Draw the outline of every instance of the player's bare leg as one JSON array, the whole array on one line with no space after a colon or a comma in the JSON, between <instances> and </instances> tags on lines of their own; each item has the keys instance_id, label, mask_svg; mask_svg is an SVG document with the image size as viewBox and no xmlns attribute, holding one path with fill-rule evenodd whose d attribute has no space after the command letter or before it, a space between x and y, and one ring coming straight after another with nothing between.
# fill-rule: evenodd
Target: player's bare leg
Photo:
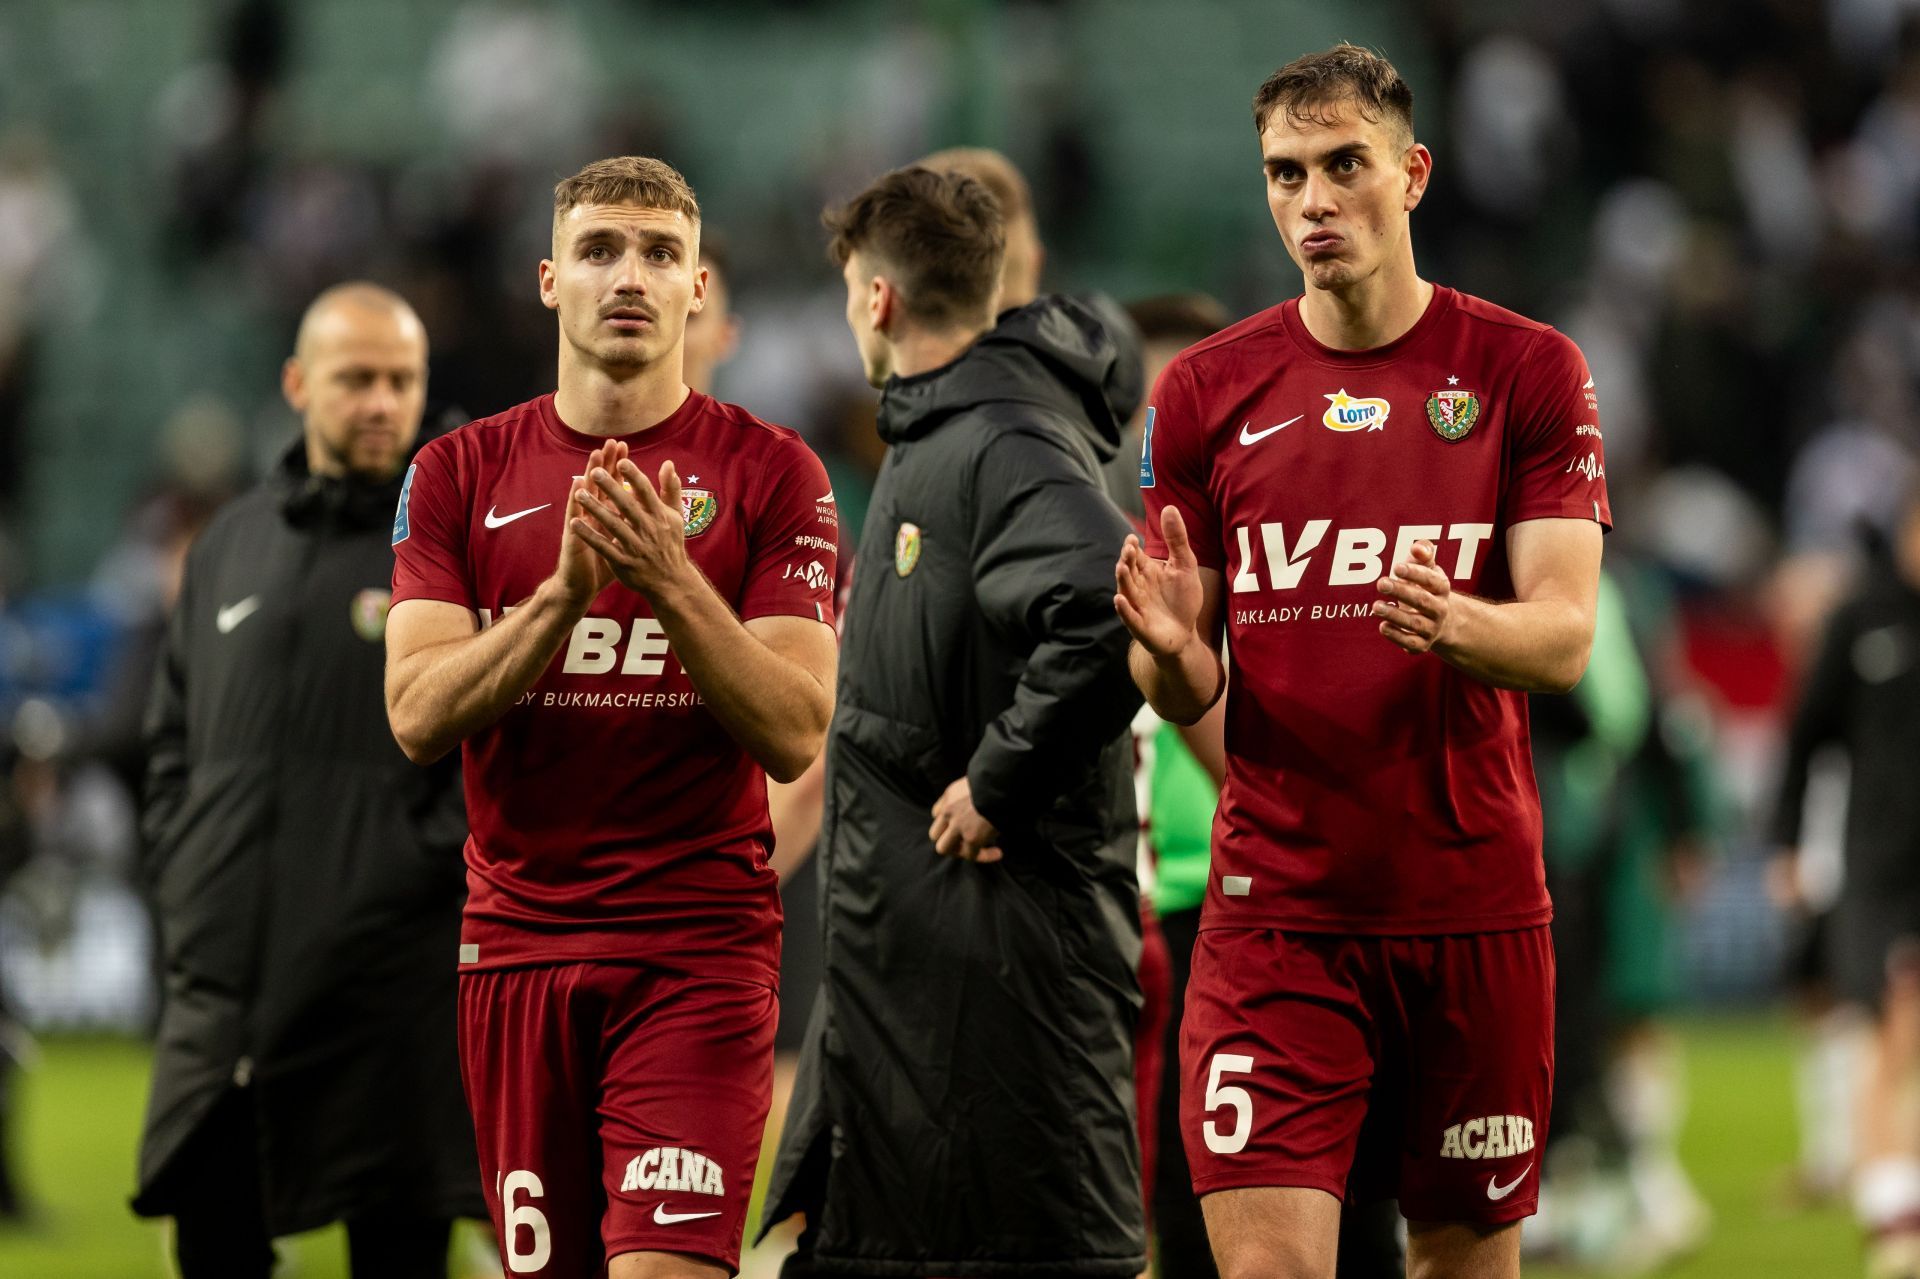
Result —
<instances>
[{"instance_id":1,"label":"player's bare leg","mask_svg":"<svg viewBox=\"0 0 1920 1279\"><path fill-rule=\"evenodd\" d=\"M1521 1226L1517 1221L1491 1229L1457 1223L1409 1222L1407 1273L1410 1279L1519 1279Z\"/></svg>"},{"instance_id":2,"label":"player's bare leg","mask_svg":"<svg viewBox=\"0 0 1920 1279\"><path fill-rule=\"evenodd\" d=\"M1202 1197L1202 1208L1221 1279L1334 1279L1340 1223L1340 1201L1323 1190L1299 1187L1263 1187L1215 1191Z\"/></svg>"},{"instance_id":3,"label":"player's bare leg","mask_svg":"<svg viewBox=\"0 0 1920 1279\"><path fill-rule=\"evenodd\" d=\"M726 1268L693 1256L668 1252L646 1251L620 1254L609 1261L607 1279L729 1279Z\"/></svg>"}]
</instances>

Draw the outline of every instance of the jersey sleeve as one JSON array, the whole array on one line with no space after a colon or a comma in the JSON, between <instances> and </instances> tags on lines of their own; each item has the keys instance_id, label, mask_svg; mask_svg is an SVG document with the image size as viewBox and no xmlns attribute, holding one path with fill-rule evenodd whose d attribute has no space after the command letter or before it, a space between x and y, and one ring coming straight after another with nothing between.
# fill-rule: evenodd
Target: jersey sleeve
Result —
<instances>
[{"instance_id":1,"label":"jersey sleeve","mask_svg":"<svg viewBox=\"0 0 1920 1279\"><path fill-rule=\"evenodd\" d=\"M826 472L816 455L797 437L785 437L771 458L751 521L751 533L738 610L742 619L778 615L810 617L831 625L834 619L839 534L838 510Z\"/></svg>"},{"instance_id":2,"label":"jersey sleeve","mask_svg":"<svg viewBox=\"0 0 1920 1279\"><path fill-rule=\"evenodd\" d=\"M1612 527L1605 478L1605 454L1593 379L1580 349L1559 331L1548 329L1536 336L1516 381L1510 421L1510 469L1504 503L1507 525L1540 518L1585 518Z\"/></svg>"},{"instance_id":3,"label":"jersey sleeve","mask_svg":"<svg viewBox=\"0 0 1920 1279\"><path fill-rule=\"evenodd\" d=\"M459 488L458 470L450 436L431 443L417 454L405 476L395 516L391 540L395 558L392 582L392 600L394 604L410 599L429 599L478 608L468 568L467 544L470 514Z\"/></svg>"},{"instance_id":4,"label":"jersey sleeve","mask_svg":"<svg viewBox=\"0 0 1920 1279\"><path fill-rule=\"evenodd\" d=\"M1147 519L1145 546L1151 555L1164 559L1168 553L1160 532L1161 512L1167 505L1175 506L1184 521L1196 560L1201 566L1224 571L1225 553L1216 506L1208 486L1210 459L1206 456L1205 429L1195 377L1187 361L1177 358L1162 373L1149 400L1143 432L1140 481Z\"/></svg>"}]
</instances>

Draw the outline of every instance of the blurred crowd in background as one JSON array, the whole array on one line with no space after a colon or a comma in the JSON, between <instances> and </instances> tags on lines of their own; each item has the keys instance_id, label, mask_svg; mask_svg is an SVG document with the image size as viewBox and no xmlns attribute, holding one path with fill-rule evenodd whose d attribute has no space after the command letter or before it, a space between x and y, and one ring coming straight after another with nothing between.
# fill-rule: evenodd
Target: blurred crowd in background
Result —
<instances>
[{"instance_id":1,"label":"blurred crowd in background","mask_svg":"<svg viewBox=\"0 0 1920 1279\"><path fill-rule=\"evenodd\" d=\"M0 757L0 978L28 1028L141 1028L152 1011L150 926L132 881L140 703L184 550L214 507L253 479L296 429L276 382L301 309L321 287L349 277L382 281L414 303L432 339L429 421L454 426L552 388L553 321L535 297L554 180L595 156L636 151L669 159L699 191L743 338L716 391L804 433L827 462L852 534L880 449L817 213L882 170L956 143L1002 148L1029 176L1047 246L1047 286L1118 297L1205 291L1237 319L1299 290L1265 211L1248 99L1263 75L1297 53L1345 38L1383 48L1415 87L1418 131L1438 162L1413 232L1423 274L1560 326L1587 352L1599 393L1616 527L1607 552L1630 667L1539 724L1551 872L1574 943L1601 948L1585 992L1606 1039L1674 1003L1780 998L1797 930L1838 885L1844 779L1818 766L1791 867L1770 824L1797 685L1829 612L1884 556L1920 451L1920 4L1910 0L1358 0L1333 6L1226 0L1167 7L1138 0L724 3L319 0L49 0L0 6ZM1814 1182L1846 1154L1809 1152Z\"/></svg>"}]
</instances>

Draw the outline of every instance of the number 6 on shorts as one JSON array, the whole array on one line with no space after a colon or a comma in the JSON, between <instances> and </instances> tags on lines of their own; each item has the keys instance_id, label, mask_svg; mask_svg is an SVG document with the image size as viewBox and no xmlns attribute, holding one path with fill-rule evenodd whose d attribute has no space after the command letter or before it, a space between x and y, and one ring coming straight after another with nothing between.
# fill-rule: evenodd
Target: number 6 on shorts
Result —
<instances>
[{"instance_id":1,"label":"number 6 on shorts","mask_svg":"<svg viewBox=\"0 0 1920 1279\"><path fill-rule=\"evenodd\" d=\"M1241 1152L1250 1137L1252 1103L1250 1095L1242 1086L1222 1086L1222 1077L1229 1074L1250 1074L1254 1066L1251 1055L1216 1053L1211 1060L1205 1099L1205 1109L1211 1113L1223 1105L1232 1107L1235 1113L1235 1122L1231 1132L1221 1133L1212 1118L1202 1122L1203 1135L1207 1148L1215 1154L1232 1154Z\"/></svg>"}]
</instances>

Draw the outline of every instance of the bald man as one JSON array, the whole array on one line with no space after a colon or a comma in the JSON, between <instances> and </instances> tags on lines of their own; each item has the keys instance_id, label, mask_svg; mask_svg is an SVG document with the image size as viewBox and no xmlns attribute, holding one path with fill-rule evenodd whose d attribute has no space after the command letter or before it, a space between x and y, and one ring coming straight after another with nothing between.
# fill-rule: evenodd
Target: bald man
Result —
<instances>
[{"instance_id":1,"label":"bald man","mask_svg":"<svg viewBox=\"0 0 1920 1279\"><path fill-rule=\"evenodd\" d=\"M359 282L328 289L306 311L280 386L303 426L272 475L220 512L191 551L148 709L143 876L157 906L164 958L162 1007L134 1210L172 1218L182 1279L266 1279L274 1264L273 1238L345 1221L354 1279L445 1275L451 1219L484 1215L476 1154L455 1056L455 956L465 891L461 851L466 829L456 761L425 769L409 764L387 729L382 685L394 515L420 427L427 374L427 337L415 312L394 292Z\"/></svg>"}]
</instances>

